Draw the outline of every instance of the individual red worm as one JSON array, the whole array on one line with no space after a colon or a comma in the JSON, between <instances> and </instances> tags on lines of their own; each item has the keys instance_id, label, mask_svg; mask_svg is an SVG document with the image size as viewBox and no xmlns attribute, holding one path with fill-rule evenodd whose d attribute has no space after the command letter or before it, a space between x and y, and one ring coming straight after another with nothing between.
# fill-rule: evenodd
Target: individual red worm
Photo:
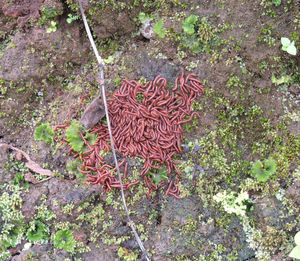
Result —
<instances>
[{"instance_id":1,"label":"individual red worm","mask_svg":"<svg viewBox=\"0 0 300 261\"><path fill-rule=\"evenodd\" d=\"M79 106L81 106L83 101L88 95L89 94L86 94L82 96L78 105Z\"/></svg>"},{"instance_id":2,"label":"individual red worm","mask_svg":"<svg viewBox=\"0 0 300 261\"><path fill-rule=\"evenodd\" d=\"M70 124L71 123L65 123L67 124L57 125L55 126L53 130L55 132L56 132L58 128L63 128L63 129L67 128Z\"/></svg>"}]
</instances>

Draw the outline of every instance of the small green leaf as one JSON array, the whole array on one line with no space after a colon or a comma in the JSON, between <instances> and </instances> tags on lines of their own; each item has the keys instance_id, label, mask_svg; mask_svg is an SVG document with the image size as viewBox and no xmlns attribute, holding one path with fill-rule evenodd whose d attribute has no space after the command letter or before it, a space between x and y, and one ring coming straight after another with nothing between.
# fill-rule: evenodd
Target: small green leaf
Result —
<instances>
[{"instance_id":1,"label":"small green leaf","mask_svg":"<svg viewBox=\"0 0 300 261\"><path fill-rule=\"evenodd\" d=\"M296 47L293 45L289 45L291 46L288 46L286 51L290 54L292 55L296 55L297 51Z\"/></svg>"},{"instance_id":2,"label":"small green leaf","mask_svg":"<svg viewBox=\"0 0 300 261\"><path fill-rule=\"evenodd\" d=\"M39 220L35 220L29 223L30 226L26 234L28 241L32 243L36 242L40 242L42 243L47 242L49 233L49 228Z\"/></svg>"},{"instance_id":3,"label":"small green leaf","mask_svg":"<svg viewBox=\"0 0 300 261\"><path fill-rule=\"evenodd\" d=\"M281 38L281 43L283 46L287 46L290 45L290 40L288 38L284 37Z\"/></svg>"},{"instance_id":4,"label":"small green leaf","mask_svg":"<svg viewBox=\"0 0 300 261\"><path fill-rule=\"evenodd\" d=\"M279 6L281 4L281 0L272 0L272 2L275 6Z\"/></svg>"},{"instance_id":5,"label":"small green leaf","mask_svg":"<svg viewBox=\"0 0 300 261\"><path fill-rule=\"evenodd\" d=\"M157 21L153 28L154 32L161 38L164 38L166 33L166 31L163 27L164 24L162 20L160 19L161 20Z\"/></svg>"},{"instance_id":6,"label":"small green leaf","mask_svg":"<svg viewBox=\"0 0 300 261\"><path fill-rule=\"evenodd\" d=\"M76 245L76 241L71 230L67 229L68 230L61 230L57 231L54 235L53 242L54 246L59 249L63 249L68 252L73 253L75 253L74 252Z\"/></svg>"},{"instance_id":7,"label":"small green leaf","mask_svg":"<svg viewBox=\"0 0 300 261\"><path fill-rule=\"evenodd\" d=\"M268 177L276 172L276 163L274 159L270 158L269 158L265 160L264 161L264 170L266 174Z\"/></svg>"},{"instance_id":8,"label":"small green leaf","mask_svg":"<svg viewBox=\"0 0 300 261\"><path fill-rule=\"evenodd\" d=\"M53 140L54 132L52 128L50 126L48 122L37 127L34 134L34 138L36 141L40 140L45 142L51 145L53 145Z\"/></svg>"},{"instance_id":9,"label":"small green leaf","mask_svg":"<svg viewBox=\"0 0 300 261\"><path fill-rule=\"evenodd\" d=\"M150 21L154 19L150 16L148 15L147 15L143 12L140 12L138 16L139 21L143 24L147 21Z\"/></svg>"},{"instance_id":10,"label":"small green leaf","mask_svg":"<svg viewBox=\"0 0 300 261\"><path fill-rule=\"evenodd\" d=\"M184 20L191 24L195 24L197 22L198 18L197 16L192 14L193 15L191 15L187 18Z\"/></svg>"},{"instance_id":11,"label":"small green leaf","mask_svg":"<svg viewBox=\"0 0 300 261\"><path fill-rule=\"evenodd\" d=\"M289 257L297 259L300 259L300 245L296 245L298 246L294 247L292 251L290 252Z\"/></svg>"},{"instance_id":12,"label":"small green leaf","mask_svg":"<svg viewBox=\"0 0 300 261\"><path fill-rule=\"evenodd\" d=\"M273 84L279 85L285 83L290 83L292 79L291 76L287 75L285 75L281 77L278 80L273 74L271 80Z\"/></svg>"},{"instance_id":13,"label":"small green leaf","mask_svg":"<svg viewBox=\"0 0 300 261\"><path fill-rule=\"evenodd\" d=\"M82 126L80 122L76 120L73 120L71 124L66 131L66 138L70 145L75 151L80 152L84 145L84 142L81 137L79 133L82 129Z\"/></svg>"},{"instance_id":14,"label":"small green leaf","mask_svg":"<svg viewBox=\"0 0 300 261\"><path fill-rule=\"evenodd\" d=\"M257 179L258 181L265 182L268 178L269 177L265 174L262 162L259 160L258 160L253 163L251 171L251 175Z\"/></svg>"},{"instance_id":15,"label":"small green leaf","mask_svg":"<svg viewBox=\"0 0 300 261\"><path fill-rule=\"evenodd\" d=\"M95 134L87 133L86 133L85 137L89 143L91 145L95 144L97 140L97 136Z\"/></svg>"},{"instance_id":16,"label":"small green leaf","mask_svg":"<svg viewBox=\"0 0 300 261\"><path fill-rule=\"evenodd\" d=\"M297 232L294 238L296 245L300 245L300 231L298 232Z\"/></svg>"},{"instance_id":17,"label":"small green leaf","mask_svg":"<svg viewBox=\"0 0 300 261\"><path fill-rule=\"evenodd\" d=\"M183 28L184 32L191 35L192 33L193 35L195 31L194 26L197 20L197 16L193 15L190 15L189 17L185 19L182 25L182 30Z\"/></svg>"},{"instance_id":18,"label":"small green leaf","mask_svg":"<svg viewBox=\"0 0 300 261\"><path fill-rule=\"evenodd\" d=\"M167 179L167 170L164 169L162 170L158 173L154 174L151 174L151 178L155 185L157 185L162 181L164 180L162 179Z\"/></svg>"},{"instance_id":19,"label":"small green leaf","mask_svg":"<svg viewBox=\"0 0 300 261\"><path fill-rule=\"evenodd\" d=\"M184 31L185 32L188 34L193 34L195 32L194 27L194 25L192 24L184 24L183 23L182 28Z\"/></svg>"}]
</instances>

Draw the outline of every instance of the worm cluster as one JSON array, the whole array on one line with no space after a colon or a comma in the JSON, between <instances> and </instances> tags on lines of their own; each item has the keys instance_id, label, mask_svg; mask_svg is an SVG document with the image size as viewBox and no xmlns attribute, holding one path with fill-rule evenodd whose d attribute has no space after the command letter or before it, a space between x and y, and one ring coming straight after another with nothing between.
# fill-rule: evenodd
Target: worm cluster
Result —
<instances>
[{"instance_id":1,"label":"worm cluster","mask_svg":"<svg viewBox=\"0 0 300 261\"><path fill-rule=\"evenodd\" d=\"M148 189L147 197L150 197L150 193L165 185L165 180L162 180L159 184L155 184L151 177L151 169L157 170L166 165L168 170L169 183L165 194L179 198L180 193L177 185L180 179L180 173L172 157L173 155L182 153L181 146L183 131L181 124L185 123L193 119L194 116L200 117L199 113L191 111L191 104L197 97L204 93L204 88L200 80L196 79L196 75L190 73L186 78L182 72L181 76L176 78L174 88L169 90L166 89L167 82L165 78L158 76L152 81L148 82L144 85L137 82L124 79L121 88L114 93L112 98L108 99L108 106L112 129L112 133L116 150L120 154L125 158L119 164L120 168L125 162L123 177L124 181L122 189L126 190L131 186L137 184L143 179ZM82 137L89 150L81 155L84 164L78 169L83 173L88 175L87 181L92 184L99 184L99 186L103 186L105 191L111 190L113 188L120 188L120 184L117 177L113 172L115 168L106 163L100 152L110 150L108 129L104 123L99 123L89 131L98 135L97 143L91 145ZM138 180L134 182L126 182L128 163L125 163L126 156L143 158L145 161Z\"/></svg>"}]
</instances>

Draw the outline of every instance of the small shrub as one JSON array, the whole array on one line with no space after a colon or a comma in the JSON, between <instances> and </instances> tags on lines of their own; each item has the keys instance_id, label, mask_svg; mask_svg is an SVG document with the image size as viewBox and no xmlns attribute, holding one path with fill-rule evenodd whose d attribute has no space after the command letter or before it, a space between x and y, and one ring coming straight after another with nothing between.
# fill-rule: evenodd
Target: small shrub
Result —
<instances>
[{"instance_id":1,"label":"small shrub","mask_svg":"<svg viewBox=\"0 0 300 261\"><path fill-rule=\"evenodd\" d=\"M182 28L184 32L190 35L194 34L195 32L195 25L198 19L198 17L194 15L190 15L189 17L185 19L182 25Z\"/></svg>"},{"instance_id":2,"label":"small shrub","mask_svg":"<svg viewBox=\"0 0 300 261\"><path fill-rule=\"evenodd\" d=\"M23 237L24 230L24 226L20 224L16 223L17 224L7 223L5 224L4 224L2 228L0 240L1 244L0 246L4 247L5 248L14 247L20 243Z\"/></svg>"},{"instance_id":3,"label":"small shrub","mask_svg":"<svg viewBox=\"0 0 300 261\"><path fill-rule=\"evenodd\" d=\"M140 12L138 16L138 20L143 24L148 21L154 20L153 19L153 17L149 15L147 15L143 12Z\"/></svg>"}]
</instances>

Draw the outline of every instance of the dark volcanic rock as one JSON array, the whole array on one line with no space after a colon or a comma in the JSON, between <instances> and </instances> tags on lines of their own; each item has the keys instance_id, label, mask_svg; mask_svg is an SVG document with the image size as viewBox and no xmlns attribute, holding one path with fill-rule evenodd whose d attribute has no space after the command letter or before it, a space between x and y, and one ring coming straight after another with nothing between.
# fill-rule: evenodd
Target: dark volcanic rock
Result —
<instances>
[{"instance_id":1,"label":"dark volcanic rock","mask_svg":"<svg viewBox=\"0 0 300 261\"><path fill-rule=\"evenodd\" d=\"M0 60L0 77L7 81L33 80L38 80L57 70L57 66L61 68L60 74L64 73L65 64L68 62L77 63L81 63L86 59L86 55L88 51L88 42L86 41L82 44L80 31L79 27L73 26L72 27L67 24L61 23L61 29L51 33L47 33L45 29L33 28L29 39L28 34L19 32L14 37L13 42L14 46L6 50Z\"/></svg>"}]
</instances>

